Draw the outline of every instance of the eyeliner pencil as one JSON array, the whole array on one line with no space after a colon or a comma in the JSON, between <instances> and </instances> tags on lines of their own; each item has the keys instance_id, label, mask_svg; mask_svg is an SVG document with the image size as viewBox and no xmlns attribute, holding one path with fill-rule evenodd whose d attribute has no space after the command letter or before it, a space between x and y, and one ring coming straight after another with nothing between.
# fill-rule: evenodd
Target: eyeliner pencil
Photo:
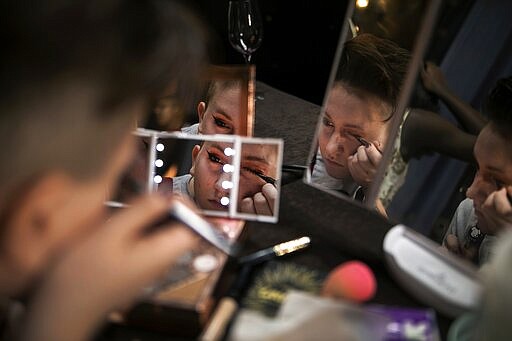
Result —
<instances>
[{"instance_id":1,"label":"eyeliner pencil","mask_svg":"<svg viewBox=\"0 0 512 341\"><path fill-rule=\"evenodd\" d=\"M227 326L238 309L240 296L243 290L247 285L253 269L256 265L273 258L282 256L291 253L309 246L310 242L310 237L303 237L291 241L278 244L272 247L255 252L247 256L240 258L238 263L242 266L240 271L235 281L229 290L226 296L221 299L213 315L208 324L199 338L202 341L216 341L222 338L226 330Z\"/></svg>"}]
</instances>

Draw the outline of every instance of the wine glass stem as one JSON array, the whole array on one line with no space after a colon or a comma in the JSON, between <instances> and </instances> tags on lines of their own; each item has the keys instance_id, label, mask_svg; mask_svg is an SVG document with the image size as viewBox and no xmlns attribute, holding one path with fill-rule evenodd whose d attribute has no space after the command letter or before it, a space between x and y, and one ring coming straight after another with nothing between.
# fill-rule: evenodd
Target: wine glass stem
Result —
<instances>
[{"instance_id":1,"label":"wine glass stem","mask_svg":"<svg viewBox=\"0 0 512 341\"><path fill-rule=\"evenodd\" d=\"M251 60L251 54L243 54L245 59L246 64L249 64Z\"/></svg>"}]
</instances>

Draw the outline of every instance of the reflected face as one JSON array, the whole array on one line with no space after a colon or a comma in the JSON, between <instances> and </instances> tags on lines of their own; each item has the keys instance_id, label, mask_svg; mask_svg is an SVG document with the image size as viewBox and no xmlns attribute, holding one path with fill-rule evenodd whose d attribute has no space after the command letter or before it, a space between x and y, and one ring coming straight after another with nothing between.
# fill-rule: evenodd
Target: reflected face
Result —
<instances>
[{"instance_id":1,"label":"reflected face","mask_svg":"<svg viewBox=\"0 0 512 341\"><path fill-rule=\"evenodd\" d=\"M198 106L199 126L199 132L202 134L231 134L240 135L241 131L240 124L241 120L240 116L241 100L241 89L239 85L232 85L228 87L223 87L219 86L216 91L207 104L204 102L200 102Z\"/></svg>"},{"instance_id":2,"label":"reflected face","mask_svg":"<svg viewBox=\"0 0 512 341\"><path fill-rule=\"evenodd\" d=\"M467 197L473 200L475 211L478 221L478 226L484 233L488 233L487 221L480 212L480 208L488 196L493 192L503 187L512 185L512 155L508 147L510 142L505 139L494 130L491 125L487 125L481 132L478 137L474 149L474 153L478 166L478 170L471 185L467 191Z\"/></svg>"},{"instance_id":3,"label":"reflected face","mask_svg":"<svg viewBox=\"0 0 512 341\"><path fill-rule=\"evenodd\" d=\"M229 199L229 188L228 183L231 182L231 172L225 172L223 169L224 165L231 164L231 156L227 156L224 151L228 147L232 147L231 143L221 143L205 141L202 146L196 145L192 151L193 165L190 172L194 179L194 198L199 207L206 210L227 210L228 206L222 204L221 201L225 198Z\"/></svg>"},{"instance_id":4,"label":"reflected face","mask_svg":"<svg viewBox=\"0 0 512 341\"><path fill-rule=\"evenodd\" d=\"M319 136L319 146L327 172L331 177L342 179L350 177L347 158L355 153L357 149L361 144L356 137L361 137L370 142L378 142L383 149L388 137L389 122L382 122L388 116L392 109L381 100L371 96L361 97L346 89L343 85L337 84L330 91L325 110L320 127Z\"/></svg>"},{"instance_id":5,"label":"reflected face","mask_svg":"<svg viewBox=\"0 0 512 341\"><path fill-rule=\"evenodd\" d=\"M269 144L256 144L244 143L242 146L242 154L240 176L238 199L239 206L242 199L249 197L253 197L256 193L261 192L263 185L275 182L277 174L277 164L278 146Z\"/></svg>"},{"instance_id":6,"label":"reflected face","mask_svg":"<svg viewBox=\"0 0 512 341\"><path fill-rule=\"evenodd\" d=\"M193 165L190 172L194 177L194 198L199 207L208 210L227 210L228 206L222 205L221 200L224 197L229 199L229 190L232 177L232 173L223 171L224 165L232 163L232 157L226 155L224 151L227 147L232 147L231 143L204 142L203 146L196 145L192 153L193 161ZM241 167L239 187L238 206L243 198L250 197L259 192L264 185L269 182L275 181L277 172L277 158L278 150L277 145L243 144L242 151Z\"/></svg>"}]
</instances>

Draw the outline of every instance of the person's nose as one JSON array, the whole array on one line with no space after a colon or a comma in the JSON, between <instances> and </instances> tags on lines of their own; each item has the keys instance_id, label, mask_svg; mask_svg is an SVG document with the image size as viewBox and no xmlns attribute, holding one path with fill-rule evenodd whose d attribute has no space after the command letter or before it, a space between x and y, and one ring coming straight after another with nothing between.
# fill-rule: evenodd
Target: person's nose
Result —
<instances>
[{"instance_id":1,"label":"person's nose","mask_svg":"<svg viewBox=\"0 0 512 341\"><path fill-rule=\"evenodd\" d=\"M329 139L326 148L327 154L334 157L340 154L342 154L345 148L345 144L346 138L340 134L333 134Z\"/></svg>"},{"instance_id":2,"label":"person's nose","mask_svg":"<svg viewBox=\"0 0 512 341\"><path fill-rule=\"evenodd\" d=\"M472 199L474 203L477 207L481 206L486 199L489 194L493 191L492 186L486 181L482 177L479 172L477 172L472 183L466 192L466 196L471 199Z\"/></svg>"},{"instance_id":3,"label":"person's nose","mask_svg":"<svg viewBox=\"0 0 512 341\"><path fill-rule=\"evenodd\" d=\"M224 196L229 196L229 191L233 186L233 184L231 180L231 173L226 173L228 172L221 171L219 175L217 180L214 185L216 193L219 197Z\"/></svg>"}]
</instances>

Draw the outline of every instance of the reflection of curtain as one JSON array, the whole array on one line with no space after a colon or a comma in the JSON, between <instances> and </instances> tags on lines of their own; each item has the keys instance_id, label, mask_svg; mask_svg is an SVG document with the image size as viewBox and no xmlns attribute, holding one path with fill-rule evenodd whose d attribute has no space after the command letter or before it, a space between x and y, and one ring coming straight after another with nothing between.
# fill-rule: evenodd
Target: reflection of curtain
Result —
<instances>
[{"instance_id":1,"label":"reflection of curtain","mask_svg":"<svg viewBox=\"0 0 512 341\"><path fill-rule=\"evenodd\" d=\"M512 10L512 1L488 0L476 0L461 28L444 57L440 66L454 92L464 100L479 109L483 98L499 77L512 75L512 21L510 17ZM467 168L467 164L456 160L436 155L410 161L406 182L397 194L392 204L387 210L390 218L404 223L415 229L428 234L433 224L447 206L458 184ZM442 106L440 114L456 124L455 118L446 107Z\"/></svg>"}]
</instances>

